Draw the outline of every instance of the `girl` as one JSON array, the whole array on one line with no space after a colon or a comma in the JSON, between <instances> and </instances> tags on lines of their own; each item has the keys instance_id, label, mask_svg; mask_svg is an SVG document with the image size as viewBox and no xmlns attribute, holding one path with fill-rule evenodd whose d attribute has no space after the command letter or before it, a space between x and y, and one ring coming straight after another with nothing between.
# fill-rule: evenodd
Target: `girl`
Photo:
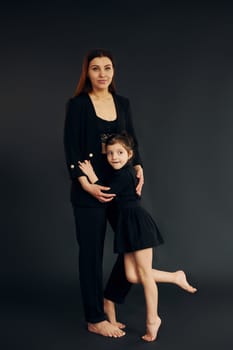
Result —
<instances>
[{"instance_id":1,"label":"girl","mask_svg":"<svg viewBox=\"0 0 233 350\"><path fill-rule=\"evenodd\" d=\"M107 160L114 170L111 181L107 184L110 188L110 191L116 194L115 200L117 204L118 212L118 220L115 232L114 249L115 253L124 253L124 260L126 276L131 283L140 283L143 285L146 304L146 332L142 339L149 342L155 340L161 323L161 320L158 314L158 291L156 282L167 282L174 283L191 293L196 292L196 288L193 288L187 281L184 271L177 271L173 273L152 269L152 261L153 247L163 243L163 239L155 222L150 215L140 204L140 197L136 194L135 189L137 182L134 170L130 162L133 156L133 142L131 137L126 134L113 134L106 140L106 146ZM94 171L90 161L79 162L79 166L83 173L87 176L91 184L102 184Z\"/></svg>"}]
</instances>

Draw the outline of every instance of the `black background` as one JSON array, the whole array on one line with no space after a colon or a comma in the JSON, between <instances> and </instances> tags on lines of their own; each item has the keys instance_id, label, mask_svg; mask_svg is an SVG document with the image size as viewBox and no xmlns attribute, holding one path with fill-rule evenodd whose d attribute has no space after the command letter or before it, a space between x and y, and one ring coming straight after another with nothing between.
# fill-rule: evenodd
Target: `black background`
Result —
<instances>
[{"instance_id":1,"label":"black background","mask_svg":"<svg viewBox=\"0 0 233 350\"><path fill-rule=\"evenodd\" d=\"M120 318L130 326L127 339L110 340L87 333L84 327L79 291L77 265L78 249L75 238L75 229L69 197L69 178L65 164L63 146L63 127L66 101L73 93L80 75L83 56L90 48L103 47L111 50L116 58L117 92L130 98L135 126L144 163L145 183L143 193L144 205L156 220L165 239L165 245L158 248L154 262L155 267L171 270L184 268L190 280L199 290L195 296L187 295L173 286L159 286L161 315L165 323L156 346L162 348L219 348L233 344L229 323L232 310L233 230L232 192L233 162L232 154L233 138L232 102L233 80L233 11L228 2L169 1L117 2L109 0L100 2L60 1L2 4L0 17L1 23L1 135L1 289L2 301L3 343L14 348L19 345L29 349L88 349L98 345L99 348L135 348L144 346L137 338L144 326L144 309L143 293L140 286L135 286L128 297L126 305L119 308ZM112 252L112 231L108 230L105 248L104 273L107 278L115 258Z\"/></svg>"}]
</instances>

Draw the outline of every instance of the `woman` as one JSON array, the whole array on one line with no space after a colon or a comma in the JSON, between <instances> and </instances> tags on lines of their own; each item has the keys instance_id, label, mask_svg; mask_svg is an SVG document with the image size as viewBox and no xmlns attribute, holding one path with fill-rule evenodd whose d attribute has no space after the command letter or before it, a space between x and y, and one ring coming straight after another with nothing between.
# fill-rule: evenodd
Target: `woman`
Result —
<instances>
[{"instance_id":1,"label":"woman","mask_svg":"<svg viewBox=\"0 0 233 350\"><path fill-rule=\"evenodd\" d=\"M108 219L114 230L116 223L116 210L114 200L115 194L102 192L110 188L90 183L84 173L80 169L77 162L91 159L97 175L104 179L108 179L111 174L112 170L107 161L104 143L109 134L125 131L132 135L135 145L134 153L135 155L133 164L138 178L138 184L135 190L140 196L144 180L141 160L138 150L138 145L131 117L130 104L128 99L117 94L114 81L114 60L112 55L109 51L102 49L96 49L87 53L84 59L81 74L74 97L70 98L67 105L64 133L64 143L66 160L71 180L71 201L75 219L77 240L79 245L79 274L85 317L89 331L105 336L120 337L124 335L124 325L116 321L114 303L122 303L129 290L131 285L126 278L124 268L123 256L119 254L104 292L102 283L103 275L102 269L104 241L107 221Z\"/></svg>"}]
</instances>

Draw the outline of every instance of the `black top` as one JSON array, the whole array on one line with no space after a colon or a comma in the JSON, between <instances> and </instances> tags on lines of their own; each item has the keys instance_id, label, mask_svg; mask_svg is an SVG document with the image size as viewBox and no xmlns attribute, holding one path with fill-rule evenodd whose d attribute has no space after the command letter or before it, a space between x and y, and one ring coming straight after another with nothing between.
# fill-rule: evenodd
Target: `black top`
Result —
<instances>
[{"instance_id":1,"label":"black top","mask_svg":"<svg viewBox=\"0 0 233 350\"><path fill-rule=\"evenodd\" d=\"M136 187L138 182L135 171L131 163L128 163L119 170L113 170L111 178L104 183L102 179L95 182L96 183L109 186L111 189L104 192L109 193L113 193L117 195L115 199L119 206L128 206L132 205L134 206L133 202L139 203L140 197L136 193Z\"/></svg>"},{"instance_id":2,"label":"black top","mask_svg":"<svg viewBox=\"0 0 233 350\"><path fill-rule=\"evenodd\" d=\"M102 119L98 117L98 126L101 142L105 144L106 143L106 139L112 134L116 133L117 131L117 127L118 123L117 119L113 121L109 121Z\"/></svg>"},{"instance_id":3,"label":"black top","mask_svg":"<svg viewBox=\"0 0 233 350\"><path fill-rule=\"evenodd\" d=\"M99 126L100 118L96 116L95 110L91 100L88 94L84 93L76 97L71 98L67 101L66 108L66 112L64 130L64 145L66 162L70 177L72 182L71 187L71 202L77 206L96 206L98 207L102 205L99 201L82 189L77 177L84 175L78 166L78 161L83 161L87 159L90 159L98 177L102 178L104 172L107 173L110 171L110 167L107 162L106 157L102 153L102 149ZM114 129L116 133L119 133L125 131L133 137L135 145L134 154L133 165L139 164L142 165L141 158L138 149L138 144L133 125L131 115L130 104L128 99L122 96L113 93L113 97L117 113L117 118L114 124ZM108 124L108 123L112 124L112 122L103 121Z\"/></svg>"}]
</instances>

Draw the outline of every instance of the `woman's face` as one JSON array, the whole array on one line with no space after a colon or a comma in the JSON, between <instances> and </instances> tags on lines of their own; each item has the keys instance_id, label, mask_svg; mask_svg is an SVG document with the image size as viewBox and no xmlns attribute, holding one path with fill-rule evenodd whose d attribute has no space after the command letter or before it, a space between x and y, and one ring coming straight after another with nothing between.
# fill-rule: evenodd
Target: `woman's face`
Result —
<instances>
[{"instance_id":1,"label":"woman's face","mask_svg":"<svg viewBox=\"0 0 233 350\"><path fill-rule=\"evenodd\" d=\"M114 73L113 65L111 60L107 57L96 57L90 61L88 69L88 76L91 82L93 90L101 90L108 89L109 85L111 84Z\"/></svg>"}]
</instances>

